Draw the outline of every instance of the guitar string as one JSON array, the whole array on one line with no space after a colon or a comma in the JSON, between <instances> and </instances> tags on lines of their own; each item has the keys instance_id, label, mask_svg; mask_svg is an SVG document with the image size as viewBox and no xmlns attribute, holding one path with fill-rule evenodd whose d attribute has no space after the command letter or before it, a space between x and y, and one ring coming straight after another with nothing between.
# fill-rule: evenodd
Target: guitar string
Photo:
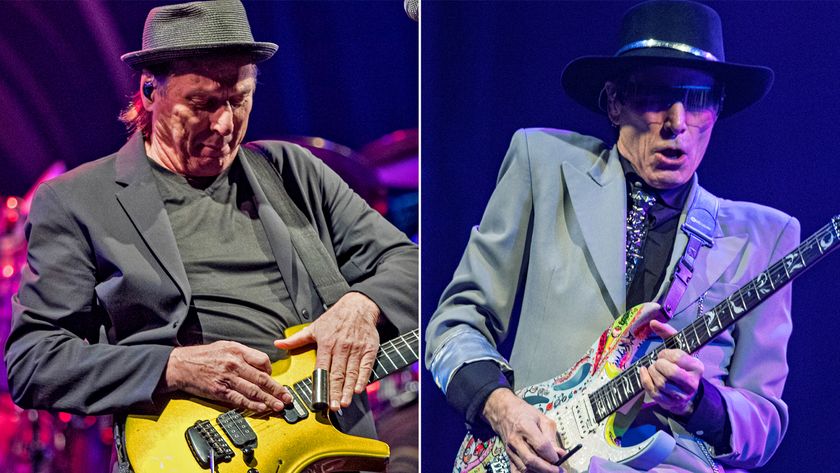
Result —
<instances>
[{"instance_id":1,"label":"guitar string","mask_svg":"<svg viewBox=\"0 0 840 473\"><path fill-rule=\"evenodd\" d=\"M419 328L397 339L387 342L380 347L380 351L399 354L405 364L400 366L392 362L392 371L411 364L403 356L400 350L405 350L397 345L401 342L410 351L414 353L415 351L412 346L413 342L417 342L418 338ZM307 404L311 404L311 391L312 379L309 377L292 384L293 389L298 396L303 398ZM255 432L259 431L264 432L274 427L274 424L268 424L261 428L257 427L253 428ZM253 418L259 419L273 414L270 413L264 413L258 416L250 416ZM304 388L302 394L296 390L297 387ZM309 410L308 405L303 405L302 409ZM377 357L377 361L382 360L381 355ZM277 424L278 426L283 424Z\"/></svg>"},{"instance_id":2,"label":"guitar string","mask_svg":"<svg viewBox=\"0 0 840 473\"><path fill-rule=\"evenodd\" d=\"M814 262L805 264L803 253L806 250L814 250L812 246L817 242L816 248L820 254L814 255L816 259L825 254L818 241L824 237L826 232L817 232L804 242L797 249L790 253L763 272L772 287L771 292L775 292L774 275L783 269L788 280L792 279L787 267L784 263L788 256L798 252L804 266L792 268L794 276ZM728 325L734 322L734 304L732 299L735 295L739 296L745 308L755 302L760 302L759 290L755 285L757 278L748 282L745 286L726 298L711 311L717 317L723 315L730 319L726 324L719 324L718 330L722 331L722 325ZM708 335L712 335L712 330L706 322L706 317L693 320L684 330L665 340L658 346L631 366L642 365L648 366L653 363L652 355L656 355L664 348L678 348L682 345L677 337L682 334L684 343L686 341L684 333L689 327L695 332L695 340L700 340L697 331L697 322L703 323ZM637 370L624 370L618 376L597 390L592 394L600 395L601 400L605 401L605 405L615 404L620 398L620 394L614 389L610 389L605 392L600 392L608 385L617 380L628 383L634 388L633 381L637 379ZM402 350L396 345L400 340L416 359L417 355L407 341L401 338L382 345L380 350L396 370L396 364L390 355L399 355L405 365L412 363L405 360ZM264 432L276 426L283 426L281 422L254 428L255 433L259 431ZM260 420L272 414L265 413L260 415L244 414L245 416ZM306 378L293 384L293 386L312 384L311 378ZM378 376L375 370L377 362L380 362L381 355L377 355L372 368L373 375ZM406 339L417 340L417 330L409 333ZM234 410L239 414L247 413L249 410ZM719 315L717 308L726 303L730 305L722 307ZM213 422L221 428L217 418ZM830 231L832 226L828 225L825 230ZM745 294L750 301L745 300ZM753 289L748 289L751 284ZM746 288L746 294L742 293Z\"/></svg>"},{"instance_id":3,"label":"guitar string","mask_svg":"<svg viewBox=\"0 0 840 473\"><path fill-rule=\"evenodd\" d=\"M696 332L698 323L705 323L704 318L698 318L691 322L685 329L664 341L611 380L596 390L590 397L596 401L592 411L596 411L597 401L604 405L606 411L611 412L623 405L642 390L641 384L638 374L638 368L642 366L648 367L655 362L655 357L662 349L671 348L692 347L683 335L683 344L677 337L684 334L690 330ZM622 383L631 386L634 391L631 395L625 394L627 399L623 399L618 391L617 386ZM609 414L596 413L605 416Z\"/></svg>"},{"instance_id":4,"label":"guitar string","mask_svg":"<svg viewBox=\"0 0 840 473\"><path fill-rule=\"evenodd\" d=\"M419 349L419 329L416 329L396 339L387 341L380 346L380 352L386 352L392 354L398 354L405 364L401 366L395 363L391 362L392 368L392 372L409 365L414 361L408 362L399 350L404 350L396 345L401 342L416 358L416 351L412 344L417 341ZM233 412L243 417L267 422L269 417L277 416L276 419L283 419L277 413L267 412L261 413L248 409L241 408L229 410L212 420L213 424L224 430L218 419L222 415L226 413ZM250 426L255 433L264 433L275 427L283 424L270 422L261 426ZM298 385L311 388L312 378L308 377L291 384L292 391ZM307 400L307 404L311 404L311 389L307 396L302 396L296 392L293 394L293 398L298 397L302 397ZM302 405L302 409L310 411L309 405ZM374 365L380 360L381 355L377 355ZM389 374L386 370L386 375Z\"/></svg>"},{"instance_id":5,"label":"guitar string","mask_svg":"<svg viewBox=\"0 0 840 473\"><path fill-rule=\"evenodd\" d=\"M301 408L309 411L308 404L311 404L311 391L312 379L309 377L294 383L292 383L293 397L302 398L307 402ZM399 352L399 348L395 345L403 338L413 341L416 337L413 332L401 338L393 341L386 342L380 349L382 351L387 351L391 353ZM259 413L245 409L237 409L233 411L243 416L259 420L265 420L265 418L273 415L273 413ZM270 424L262 428L251 426L255 433L264 431L272 427ZM392 363L393 370L398 369L397 365ZM221 427L218 422L218 418L213 421ZM407 348L411 349L411 346L406 343ZM298 390L301 388L302 393Z\"/></svg>"},{"instance_id":6,"label":"guitar string","mask_svg":"<svg viewBox=\"0 0 840 473\"><path fill-rule=\"evenodd\" d=\"M300 408L304 410L308 410L307 405L311 403L311 386L312 382L311 377L300 381L292 383L293 396L296 400ZM260 413L246 409L236 409L222 414L222 415L231 412L253 419L263 421L274 413L264 412ZM255 434L261 432L265 432L271 425L266 426L250 426ZM223 430L218 419L221 415L212 421ZM301 397L307 402L304 406L300 406Z\"/></svg>"},{"instance_id":7,"label":"guitar string","mask_svg":"<svg viewBox=\"0 0 840 473\"><path fill-rule=\"evenodd\" d=\"M622 405L624 400L620 398L617 401L612 395L615 391L615 386L619 384L630 385L635 387L637 378L638 370L630 369L623 371L612 380L594 392L591 398L594 398L595 404L605 404L607 409L613 410L616 404ZM689 324L689 326L674 336L674 340L678 344L674 346L679 348L679 340L675 340L677 336L682 335L684 341L687 341L684 334L690 330L697 334L697 327L698 323L703 323L706 330L710 335L712 331L708 326L704 317L696 319ZM745 300L742 290L738 290L720 303L722 304L727 303L732 306L728 308L730 317L734 304L732 297L736 295L740 297L742 301L745 305L749 305ZM658 354L661 347L633 364L631 368L639 366L649 366L653 361L649 355ZM775 271L776 273L782 267L777 264L775 264L763 272L771 274ZM749 299L753 298L752 293L757 292L753 289L751 292L749 289L750 284L745 285ZM813 244L812 237L800 246L807 247ZM667 347L668 339L662 343ZM789 276L786 267L785 269L786 275ZM635 393L626 400L638 393ZM772 275L767 277L772 279ZM714 312L717 316L721 315ZM796 269L804 269L802 268L793 268ZM784 262L784 259L779 261ZM695 339L700 338L696 336Z\"/></svg>"},{"instance_id":8,"label":"guitar string","mask_svg":"<svg viewBox=\"0 0 840 473\"><path fill-rule=\"evenodd\" d=\"M732 298L737 295L741 300L745 309L762 300L758 293L757 281L763 273L772 285L773 275L783 269L787 279L786 283L815 262L819 258L825 254L819 243L828 233L832 233L832 224L828 224L810 236L795 249L773 264L732 294L727 297L710 311L719 319L719 315L724 315L731 319L728 323L719 325L729 325L735 322L733 311L734 303ZM630 384L634 388L638 377L638 368L642 366L649 367L654 361L651 355L658 355L663 348L681 348L677 336L682 335L685 342L685 333L689 328L697 334L697 325L702 323L707 332L711 335L706 341L716 336L724 327L718 327L714 334L706 322L706 317L700 317L690 322L688 326L662 343L625 370L596 390L589 397L595 411L595 406L599 400L609 411L613 411L631 399L637 392L625 399L611 397L615 394L618 383ZM794 273L789 272L785 262L790 255L798 255L803 266L790 268ZM815 244L820 254L809 257L811 261L805 262L804 252L808 250L812 251ZM728 314L723 312L723 308L717 309L725 304ZM678 344L673 346L668 346L669 341ZM696 347L691 347L692 351L700 347L701 343ZM699 341L699 337L695 337L695 341ZM771 292L776 292L774 287Z\"/></svg>"},{"instance_id":9,"label":"guitar string","mask_svg":"<svg viewBox=\"0 0 840 473\"><path fill-rule=\"evenodd\" d=\"M840 223L834 221L834 231L839 241L830 241L824 249L822 245L823 239L832 232L831 224L827 225L815 233L796 248L725 299L705 315L694 320L685 328L673 336L666 339L650 353L634 363L631 367L648 366L654 362L653 357L666 348L683 348L693 352L729 326L760 302L776 292L778 283L786 284L820 259L836 246L840 240ZM593 411L605 417L641 391L641 386L637 370L629 369L619 373L615 378L599 388L588 397ZM701 342L698 330L700 323L705 330L707 338ZM626 400L620 398L619 386L624 383ZM637 392L629 396L626 387L628 383ZM712 316L717 322L717 326L713 328L708 325ZM788 264L798 257L802 265ZM767 291L767 282L771 286L770 291L765 293L762 299L762 290ZM689 339L689 332L694 332L694 339ZM763 275L765 279L759 286L758 281ZM721 315L726 319L726 323L721 322ZM736 304L736 299L740 299L741 305ZM785 280L781 277L783 269ZM599 404L603 409L599 410Z\"/></svg>"}]
</instances>

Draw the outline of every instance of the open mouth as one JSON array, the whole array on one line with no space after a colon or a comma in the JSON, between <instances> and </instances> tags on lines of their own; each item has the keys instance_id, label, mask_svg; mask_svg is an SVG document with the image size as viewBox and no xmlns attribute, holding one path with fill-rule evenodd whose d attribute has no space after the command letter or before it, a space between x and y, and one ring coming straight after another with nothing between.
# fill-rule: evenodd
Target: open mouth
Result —
<instances>
[{"instance_id":1,"label":"open mouth","mask_svg":"<svg viewBox=\"0 0 840 473\"><path fill-rule=\"evenodd\" d=\"M665 148L657 151L660 154L667 158L672 159L677 159L683 156L686 153L682 149L678 148Z\"/></svg>"}]
</instances>

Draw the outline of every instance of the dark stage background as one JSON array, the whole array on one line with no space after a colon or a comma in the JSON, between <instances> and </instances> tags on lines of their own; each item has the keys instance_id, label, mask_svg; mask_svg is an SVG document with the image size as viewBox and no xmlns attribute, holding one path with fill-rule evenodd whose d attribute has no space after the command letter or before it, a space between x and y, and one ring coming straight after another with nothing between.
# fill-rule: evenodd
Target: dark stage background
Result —
<instances>
[{"instance_id":1,"label":"dark stage background","mask_svg":"<svg viewBox=\"0 0 840 473\"><path fill-rule=\"evenodd\" d=\"M633 2L426 2L422 14L422 135L423 321L427 321L461 256L471 226L478 223L513 132L520 127L543 126L570 129L608 139L613 135L606 118L586 110L566 97L560 87L561 70L568 61L581 55L614 54L621 15ZM805 238L840 211L840 148L837 119L840 106L840 37L837 33L840 2L739 2L707 2L722 16L727 61L771 66L776 72L776 84L765 101L718 124L699 173L701 184L721 197L758 202L782 210L799 218ZM834 333L840 331L839 255L835 254L794 284L794 330L789 347L790 374L783 398L790 406L790 425L779 451L762 472L803 471L837 471L834 441L827 433L835 429L839 363ZM464 431L463 424L448 407L428 372L424 372L422 406L424 472L449 472Z\"/></svg>"},{"instance_id":2,"label":"dark stage background","mask_svg":"<svg viewBox=\"0 0 840 473\"><path fill-rule=\"evenodd\" d=\"M416 164L416 129L418 125L418 24L408 18L400 1L251 2L244 2L256 40L276 42L280 48L273 58L260 64L257 93L245 141L294 135L320 137L350 148L330 148L341 160L385 135L403 129L372 149L381 152L395 143L404 145L414 139L413 153ZM62 161L70 168L117 151L128 137L117 115L140 85L138 75L120 61L120 54L140 49L145 16L151 7L172 2L32 1L3 1L0 5L0 186L1 204L7 204L6 196L23 196L52 162ZM61 417L47 416L41 423L41 438L47 449L42 471L93 472L105 470L97 444L109 442L107 427L88 435L97 419L78 419L65 414ZM31 427L26 414L14 408L5 392L5 367L0 360L0 472L30 473ZM4 233L0 255L0 294L5 298L0 307L0 341L4 342L8 327L8 282L16 280L20 251L9 263L7 240L15 240ZM409 212L403 216L410 235L416 235L417 169L410 160L391 177L415 189L396 192ZM400 460L416 463L416 402L412 420L380 426L385 433L413 436ZM407 383L417 392L417 381L398 377L389 392ZM362 178L379 175L370 171L354 173ZM7 232L5 205L3 211L2 231ZM315 146L331 146L317 140Z\"/></svg>"},{"instance_id":3,"label":"dark stage background","mask_svg":"<svg viewBox=\"0 0 840 473\"><path fill-rule=\"evenodd\" d=\"M0 195L21 195L50 162L62 160L70 167L107 155L119 148L126 138L123 126L115 118L128 101L128 96L139 87L139 78L118 59L121 54L140 49L144 20L150 7L173 2L89 2L4 2L0 16L0 130L0 155L5 169L0 178ZM282 135L317 135L355 149L395 129L417 128L417 24L407 17L400 2L245 2L255 40L276 42L280 48L273 58L260 64L259 83L246 141Z\"/></svg>"}]
</instances>

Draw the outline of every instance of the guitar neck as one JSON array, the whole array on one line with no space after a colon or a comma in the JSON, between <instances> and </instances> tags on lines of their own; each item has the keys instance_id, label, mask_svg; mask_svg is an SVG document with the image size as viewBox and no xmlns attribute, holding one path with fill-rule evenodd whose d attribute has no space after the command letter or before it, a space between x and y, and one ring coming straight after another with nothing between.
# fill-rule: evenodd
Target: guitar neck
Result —
<instances>
[{"instance_id":1,"label":"guitar neck","mask_svg":"<svg viewBox=\"0 0 840 473\"><path fill-rule=\"evenodd\" d=\"M416 361L419 357L419 328L414 330L381 345L373 366L373 371L369 383L376 381ZM311 406L312 402L313 382L311 376L293 384L294 390L303 400L306 406Z\"/></svg>"},{"instance_id":2,"label":"guitar neck","mask_svg":"<svg viewBox=\"0 0 840 473\"><path fill-rule=\"evenodd\" d=\"M414 330L381 345L377 356L369 382L374 382L390 374L411 364L419 358L419 328Z\"/></svg>"},{"instance_id":3,"label":"guitar neck","mask_svg":"<svg viewBox=\"0 0 840 473\"><path fill-rule=\"evenodd\" d=\"M681 331L664 340L662 344L651 351L589 396L593 412L598 422L604 419L643 390L639 376L640 366L649 367L655 362L660 351L669 348L677 348L689 353L695 352L729 327L770 296L799 276L832 251L840 247L840 214L830 222L781 259L768 268L702 316L697 318Z\"/></svg>"}]
</instances>

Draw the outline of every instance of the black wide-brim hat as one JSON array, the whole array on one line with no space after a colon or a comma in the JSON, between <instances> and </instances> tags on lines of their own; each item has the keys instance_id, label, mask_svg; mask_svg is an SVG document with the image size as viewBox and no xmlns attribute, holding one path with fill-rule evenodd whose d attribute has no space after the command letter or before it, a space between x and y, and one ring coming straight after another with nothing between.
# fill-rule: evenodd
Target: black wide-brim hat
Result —
<instances>
[{"instance_id":1,"label":"black wide-brim hat","mask_svg":"<svg viewBox=\"0 0 840 473\"><path fill-rule=\"evenodd\" d=\"M200 1L157 7L150 10L145 23L141 50L128 53L121 56L122 61L137 70L157 64L165 63L177 59L199 57L203 55L235 53L249 57L254 63L269 59L277 50L279 45L268 42L255 42L252 35L245 10L241 2L237 0L220 0L218 1Z\"/></svg>"},{"instance_id":2,"label":"black wide-brim hat","mask_svg":"<svg viewBox=\"0 0 840 473\"><path fill-rule=\"evenodd\" d=\"M695 2L674 0L653 0L636 5L628 10L623 18L618 52L613 56L586 56L575 59L568 64L562 74L562 84L567 94L577 102L598 113L606 113L598 101L605 82L619 78L640 67L664 65L685 67L704 71L714 76L718 82L724 84L725 98L720 116L725 117L736 113L761 100L771 88L774 75L773 71L766 67L725 62L721 23L719 16L712 8Z\"/></svg>"}]
</instances>

